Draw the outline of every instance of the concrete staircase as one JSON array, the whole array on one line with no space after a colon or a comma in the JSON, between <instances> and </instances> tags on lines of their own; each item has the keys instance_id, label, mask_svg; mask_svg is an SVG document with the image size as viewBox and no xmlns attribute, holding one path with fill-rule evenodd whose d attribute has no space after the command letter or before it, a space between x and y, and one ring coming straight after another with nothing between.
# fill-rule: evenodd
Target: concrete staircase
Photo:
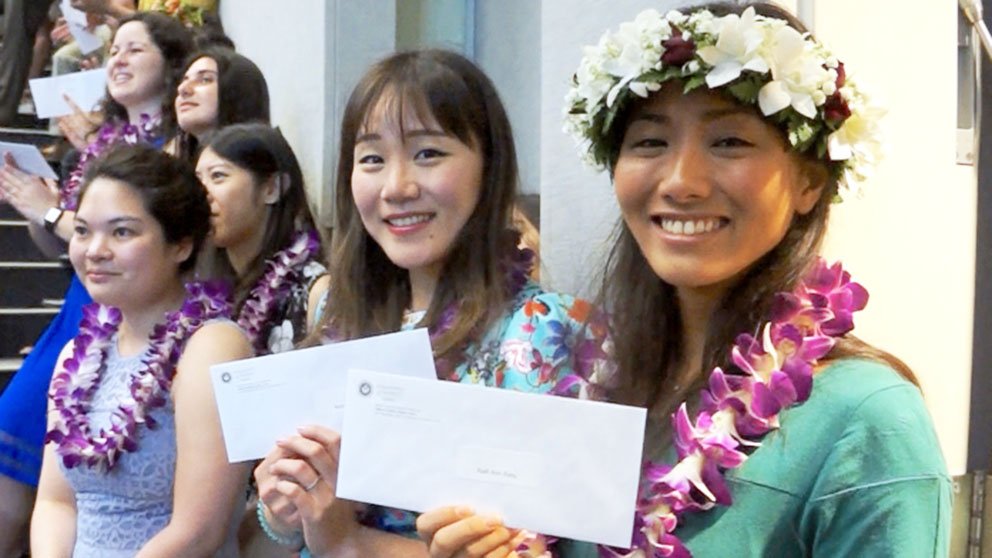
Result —
<instances>
[{"instance_id":1,"label":"concrete staircase","mask_svg":"<svg viewBox=\"0 0 992 558\"><path fill-rule=\"evenodd\" d=\"M52 261L39 251L30 238L26 221L10 206L3 203L0 207L0 392L4 388L12 375L18 370L25 354L58 311L71 276L65 257ZM23 128L0 128L0 141L31 143L41 146L49 145L56 139L43 129L45 124L26 116L19 124L28 126ZM58 172L58 161L52 163Z\"/></svg>"}]
</instances>

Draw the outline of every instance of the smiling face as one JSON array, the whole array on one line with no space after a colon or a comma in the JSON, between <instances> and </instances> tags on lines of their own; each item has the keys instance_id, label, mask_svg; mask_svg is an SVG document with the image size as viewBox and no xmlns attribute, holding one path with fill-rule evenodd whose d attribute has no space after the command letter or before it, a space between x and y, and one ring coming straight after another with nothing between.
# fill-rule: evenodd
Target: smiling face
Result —
<instances>
[{"instance_id":1,"label":"smiling face","mask_svg":"<svg viewBox=\"0 0 992 558\"><path fill-rule=\"evenodd\" d=\"M359 131L354 150L354 164L351 176L352 196L365 228L394 264L411 272L422 272L437 277L462 229L473 213L479 200L482 184L483 160L477 150L442 130L433 118L418 119L413 109L400 111L406 120L401 126L386 107L392 103L380 101L364 127Z\"/></svg>"},{"instance_id":2,"label":"smiling face","mask_svg":"<svg viewBox=\"0 0 992 558\"><path fill-rule=\"evenodd\" d=\"M811 186L797 155L791 151L778 130L763 120L756 112L701 88L683 96L681 84L670 83L632 112L614 171L614 186L625 223L655 274L678 289L716 289L719 293L733 284L748 268L776 246L785 235L795 215L810 211L820 196L822 185Z\"/></svg>"},{"instance_id":3,"label":"smiling face","mask_svg":"<svg viewBox=\"0 0 992 558\"><path fill-rule=\"evenodd\" d=\"M217 127L219 90L217 61L208 57L201 57L192 63L186 71L178 88L175 103L175 109L179 126L185 131L199 137Z\"/></svg>"},{"instance_id":4,"label":"smiling face","mask_svg":"<svg viewBox=\"0 0 992 558\"><path fill-rule=\"evenodd\" d=\"M153 305L163 298L163 294L174 290L179 280L179 265L189 257L192 249L189 240L172 244L166 242L161 225L147 210L140 195L126 182L97 176L87 187L75 217L74 232L69 244L69 255L75 271L95 301L125 309Z\"/></svg>"},{"instance_id":5,"label":"smiling face","mask_svg":"<svg viewBox=\"0 0 992 558\"><path fill-rule=\"evenodd\" d=\"M153 107L160 103L165 93L165 61L160 50L155 44L143 23L139 21L130 21L120 27L114 37L107 63L108 80L107 87L112 98L126 108Z\"/></svg>"}]
</instances>

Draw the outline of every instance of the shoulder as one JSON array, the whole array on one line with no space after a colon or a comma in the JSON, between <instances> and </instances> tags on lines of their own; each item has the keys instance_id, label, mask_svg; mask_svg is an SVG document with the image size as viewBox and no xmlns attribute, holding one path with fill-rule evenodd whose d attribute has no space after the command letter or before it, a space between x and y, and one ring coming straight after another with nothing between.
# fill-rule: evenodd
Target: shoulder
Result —
<instances>
[{"instance_id":1,"label":"shoulder","mask_svg":"<svg viewBox=\"0 0 992 558\"><path fill-rule=\"evenodd\" d=\"M179 362L180 369L184 368L183 364L190 364L209 365L252 356L252 349L246 335L234 322L227 320L214 320L203 325L192 334L186 344Z\"/></svg>"},{"instance_id":2,"label":"shoulder","mask_svg":"<svg viewBox=\"0 0 992 558\"><path fill-rule=\"evenodd\" d=\"M929 424L929 418L920 389L885 363L861 359L843 359L831 363L814 377L814 390L810 402L815 406L825 406L844 419L845 423L852 421L861 421L876 425L894 421L900 424L907 413L924 418Z\"/></svg>"},{"instance_id":3,"label":"shoulder","mask_svg":"<svg viewBox=\"0 0 992 558\"><path fill-rule=\"evenodd\" d=\"M832 482L824 482L817 488L821 496L875 483L887 483L898 479L929 478L947 478L946 467L932 421L919 388L908 381L886 364L864 360L846 359L832 364L816 376L803 431L821 430L829 439L829 453L823 468L830 470Z\"/></svg>"}]
</instances>

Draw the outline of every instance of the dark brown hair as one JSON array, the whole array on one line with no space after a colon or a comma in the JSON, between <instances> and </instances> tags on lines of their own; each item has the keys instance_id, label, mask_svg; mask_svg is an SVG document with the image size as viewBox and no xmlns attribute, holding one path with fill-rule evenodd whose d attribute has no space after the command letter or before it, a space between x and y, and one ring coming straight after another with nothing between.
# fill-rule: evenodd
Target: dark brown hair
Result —
<instances>
[{"instance_id":1,"label":"dark brown hair","mask_svg":"<svg viewBox=\"0 0 992 558\"><path fill-rule=\"evenodd\" d=\"M89 164L84 175L79 197L80 205L93 179L108 178L126 183L140 196L146 210L162 227L165 240L171 245L188 238L192 240L192 250L190 256L179 265L180 273L192 269L209 230L210 209L205 190L199 182L192 167L187 162L176 159L148 145L138 144L115 147Z\"/></svg>"},{"instance_id":2,"label":"dark brown hair","mask_svg":"<svg viewBox=\"0 0 992 558\"><path fill-rule=\"evenodd\" d=\"M723 298L709 321L701 369L695 372L692 385L681 386L678 395L669 390L675 382L674 374L687 357L683 352L681 315L675 288L657 276L649 265L623 220L618 223L614 235L615 241L604 272L598 301L612 312L613 334L618 373L610 388L616 401L657 408L668 414L687 391L691 394L705 385L706 372L718 365L732 372L736 369L728 360L728 352L738 334L745 332L756 333L768 315L775 292L792 291L817 258L826 231L831 203L837 192L837 181L812 154L797 155L807 171L829 177L814 208L804 215L797 214L779 244L753 264ZM885 362L916 385L916 380L911 370L899 359L865 343L850 334L842 338L826 359L858 357ZM798 20L783 9L768 3L712 3L685 8L683 14L706 9L718 16L741 12L752 5L758 14L782 19L801 32L807 31ZM614 140L619 145L626 130L628 117L643 101L632 103L618 117ZM614 168L620 153L617 149L609 166Z\"/></svg>"},{"instance_id":3,"label":"dark brown hair","mask_svg":"<svg viewBox=\"0 0 992 558\"><path fill-rule=\"evenodd\" d=\"M177 130L174 101L181 68L193 46L193 41L190 32L178 20L156 12L137 12L121 20L119 28L125 24L134 21L142 23L146 29L155 46L164 58L163 76L165 92L161 108L161 135L169 139ZM103 101L104 114L107 120L128 121L128 114L126 108L112 98L108 90Z\"/></svg>"},{"instance_id":4,"label":"dark brown hair","mask_svg":"<svg viewBox=\"0 0 992 558\"><path fill-rule=\"evenodd\" d=\"M260 69L249 59L228 48L213 46L198 51L188 58L178 77L177 87L192 64L203 58L213 59L217 66L217 129L234 124L253 122L268 124L270 120L270 105L267 83ZM199 145L198 139L180 128L178 132L178 156L190 160L195 159Z\"/></svg>"},{"instance_id":5,"label":"dark brown hair","mask_svg":"<svg viewBox=\"0 0 992 558\"><path fill-rule=\"evenodd\" d=\"M451 248L423 323L432 326L451 303L459 307L452 326L434 343L435 357L457 357L457 351L503 311L511 298L500 264L516 245L516 235L509 232L518 176L516 157L510 123L493 84L477 66L459 54L442 50L421 50L395 54L372 66L354 89L347 104L342 123L335 193L336 211L329 267L331 279L329 304L316 335L329 325L337 337L352 338L398 330L411 297L408 272L393 263L364 227L352 197L351 180L357 136L377 114L386 114L402 125L405 111L413 111L421 122L435 121L444 131L479 152L483 161L481 193L476 207Z\"/></svg>"},{"instance_id":6,"label":"dark brown hair","mask_svg":"<svg viewBox=\"0 0 992 558\"><path fill-rule=\"evenodd\" d=\"M206 147L228 162L250 173L255 188L260 188L262 183L278 175L282 175L287 184L277 201L270 205L260 250L235 281L234 298L235 302L234 315L238 315L247 296L265 271L265 262L278 251L288 247L296 231L316 229L307 201L304 180L299 163L291 147L279 131L263 123L234 124L219 130L211 137Z\"/></svg>"}]
</instances>

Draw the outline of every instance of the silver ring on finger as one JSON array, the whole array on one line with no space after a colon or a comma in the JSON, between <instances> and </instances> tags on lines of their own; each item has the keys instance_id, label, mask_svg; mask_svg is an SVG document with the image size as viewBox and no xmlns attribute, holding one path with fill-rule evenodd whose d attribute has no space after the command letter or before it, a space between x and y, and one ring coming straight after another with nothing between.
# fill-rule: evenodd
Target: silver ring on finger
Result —
<instances>
[{"instance_id":1,"label":"silver ring on finger","mask_svg":"<svg viewBox=\"0 0 992 558\"><path fill-rule=\"evenodd\" d=\"M321 476L320 478L319 474L314 480L313 482L308 485L304 487L303 487L305 492L309 492L315 488L318 484L320 481Z\"/></svg>"}]
</instances>

